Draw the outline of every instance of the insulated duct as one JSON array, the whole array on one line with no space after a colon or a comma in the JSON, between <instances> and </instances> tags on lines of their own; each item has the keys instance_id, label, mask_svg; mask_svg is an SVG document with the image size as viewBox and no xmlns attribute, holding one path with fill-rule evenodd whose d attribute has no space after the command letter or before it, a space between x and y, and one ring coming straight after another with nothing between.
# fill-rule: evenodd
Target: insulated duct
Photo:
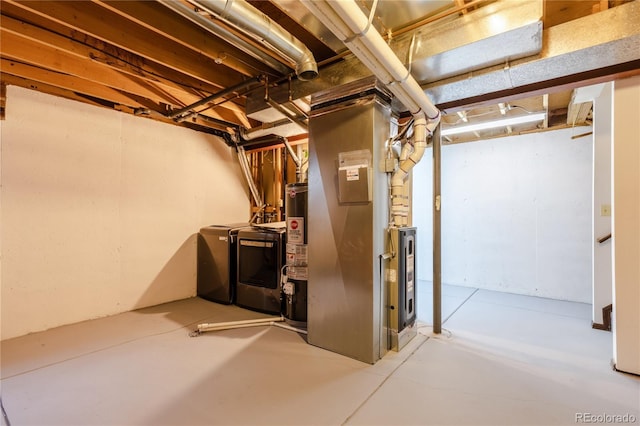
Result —
<instances>
[{"instance_id":1,"label":"insulated duct","mask_svg":"<svg viewBox=\"0 0 640 426\"><path fill-rule=\"evenodd\" d=\"M227 41L246 53L282 74L288 74L290 69L255 46L225 28L215 24L212 20L199 14L188 6L176 0L156 0L161 4L215 35Z\"/></svg>"},{"instance_id":2,"label":"insulated duct","mask_svg":"<svg viewBox=\"0 0 640 426\"><path fill-rule=\"evenodd\" d=\"M399 226L407 223L408 209L403 204L403 189L404 181L410 171L422 157L427 145L427 133L432 134L440 120L440 113L423 91L417 82L370 22L354 1L302 0L303 4L354 53L395 96L410 111L414 118L414 150L399 166L391 178L392 215L394 225Z\"/></svg>"},{"instance_id":3,"label":"insulated duct","mask_svg":"<svg viewBox=\"0 0 640 426\"><path fill-rule=\"evenodd\" d=\"M210 13L260 42L268 45L281 56L295 65L296 74L300 80L312 80L318 75L317 64L311 51L301 42L264 14L243 0L187 0L192 4Z\"/></svg>"}]
</instances>

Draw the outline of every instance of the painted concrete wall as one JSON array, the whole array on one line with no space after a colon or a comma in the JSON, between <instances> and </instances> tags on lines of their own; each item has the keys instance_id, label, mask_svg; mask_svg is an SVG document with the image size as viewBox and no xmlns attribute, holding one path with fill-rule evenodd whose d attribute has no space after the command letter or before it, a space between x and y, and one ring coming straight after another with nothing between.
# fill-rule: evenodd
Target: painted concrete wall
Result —
<instances>
[{"instance_id":1,"label":"painted concrete wall","mask_svg":"<svg viewBox=\"0 0 640 426\"><path fill-rule=\"evenodd\" d=\"M196 234L202 225L248 220L248 197L234 153L218 138L200 133L15 87L9 87L6 120L2 122L2 212L2 339L9 338L62 325L192 296L196 290Z\"/></svg>"},{"instance_id":2,"label":"painted concrete wall","mask_svg":"<svg viewBox=\"0 0 640 426\"><path fill-rule=\"evenodd\" d=\"M614 292L613 299L614 361L618 370L640 374L640 185L640 76L614 82L613 165L613 272Z\"/></svg>"},{"instance_id":3,"label":"painted concrete wall","mask_svg":"<svg viewBox=\"0 0 640 426\"><path fill-rule=\"evenodd\" d=\"M593 145L591 137L572 140L571 136L587 132L589 128L578 128L444 146L442 150L442 283L582 302L591 303L592 197L591 185ZM414 169L413 222L418 228L418 279L432 281L432 153L429 148L424 158Z\"/></svg>"},{"instance_id":4,"label":"painted concrete wall","mask_svg":"<svg viewBox=\"0 0 640 426\"><path fill-rule=\"evenodd\" d=\"M612 132L612 83L602 84L602 90L597 98L593 99L594 105L594 161L593 184L593 291L593 323L603 324L602 308L612 303L612 239L602 243L598 243L598 239L611 233L611 158ZM609 211L605 211L608 205Z\"/></svg>"}]
</instances>

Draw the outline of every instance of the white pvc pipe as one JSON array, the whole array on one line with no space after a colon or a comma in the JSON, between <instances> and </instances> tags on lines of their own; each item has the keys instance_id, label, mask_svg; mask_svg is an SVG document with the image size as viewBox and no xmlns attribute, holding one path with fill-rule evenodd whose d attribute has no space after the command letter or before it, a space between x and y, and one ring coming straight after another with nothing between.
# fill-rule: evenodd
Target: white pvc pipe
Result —
<instances>
[{"instance_id":1,"label":"white pvc pipe","mask_svg":"<svg viewBox=\"0 0 640 426\"><path fill-rule=\"evenodd\" d=\"M271 325L275 324L275 323L284 321L283 317L274 317L270 318L266 318L249 320L243 320L227 322L213 323L204 323L197 326L198 331L204 332L205 331L216 331L228 329L248 327L254 326Z\"/></svg>"},{"instance_id":2,"label":"white pvc pipe","mask_svg":"<svg viewBox=\"0 0 640 426\"><path fill-rule=\"evenodd\" d=\"M391 178L392 194L392 204L391 209L394 224L398 226L406 224L408 220L408 208L403 201L403 191L404 181L411 170L421 158L426 150L428 133L432 134L440 120L440 113L402 63L378 32L370 26L368 19L353 0L332 1L322 0L302 0L303 4L355 54L374 74L380 80L387 86L401 103L407 107L414 117L414 150L408 158L400 163L398 168Z\"/></svg>"},{"instance_id":3,"label":"white pvc pipe","mask_svg":"<svg viewBox=\"0 0 640 426\"><path fill-rule=\"evenodd\" d=\"M372 27L365 33L361 33L368 27L368 19L361 11L359 7L355 2L346 0L338 1L302 0L303 4L329 29L348 46L353 53L375 74L378 79L385 83L398 99L413 113L418 113L419 107L427 114L429 119L434 121L439 119L439 111L428 98L413 77L409 75L406 68L376 30ZM434 128L437 124L430 126Z\"/></svg>"},{"instance_id":4,"label":"white pvc pipe","mask_svg":"<svg viewBox=\"0 0 640 426\"><path fill-rule=\"evenodd\" d=\"M265 318L246 320L240 320L227 322L211 323L204 323L199 325L198 327L203 326L224 326L242 324L249 324L266 323L274 321L284 321L284 317L268 317L270 318Z\"/></svg>"},{"instance_id":5,"label":"white pvc pipe","mask_svg":"<svg viewBox=\"0 0 640 426\"><path fill-rule=\"evenodd\" d=\"M283 316L278 318L269 318L249 320L244 320L216 323L205 323L197 325L197 330L199 333L213 331L222 331L226 330L244 328L264 326L274 326L288 330L304 334L307 334L307 330L294 327L283 323L285 320Z\"/></svg>"},{"instance_id":6,"label":"white pvc pipe","mask_svg":"<svg viewBox=\"0 0 640 426\"><path fill-rule=\"evenodd\" d=\"M292 331L293 331L304 334L308 334L307 330L306 330L288 325L289 324L277 323L273 323L272 325L277 327Z\"/></svg>"},{"instance_id":7,"label":"white pvc pipe","mask_svg":"<svg viewBox=\"0 0 640 426\"><path fill-rule=\"evenodd\" d=\"M264 326L269 326L273 324L273 321L268 323L246 324L242 324L232 325L221 327L214 326L202 327L198 326L198 332L202 333L206 332L221 331L233 329L246 328Z\"/></svg>"}]
</instances>

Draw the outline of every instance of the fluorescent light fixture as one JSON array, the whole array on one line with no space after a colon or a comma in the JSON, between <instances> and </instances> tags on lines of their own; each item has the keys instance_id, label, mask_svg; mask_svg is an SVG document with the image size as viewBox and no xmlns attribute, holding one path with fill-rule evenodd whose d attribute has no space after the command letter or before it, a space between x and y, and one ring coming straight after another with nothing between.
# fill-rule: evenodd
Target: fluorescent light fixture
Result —
<instances>
[{"instance_id":1,"label":"fluorescent light fixture","mask_svg":"<svg viewBox=\"0 0 640 426\"><path fill-rule=\"evenodd\" d=\"M490 129L494 128L510 126L520 124L535 122L544 120L547 113L541 112L516 117L512 117L491 121L468 125L445 128L442 129L441 134L443 136L451 135L470 132Z\"/></svg>"}]
</instances>

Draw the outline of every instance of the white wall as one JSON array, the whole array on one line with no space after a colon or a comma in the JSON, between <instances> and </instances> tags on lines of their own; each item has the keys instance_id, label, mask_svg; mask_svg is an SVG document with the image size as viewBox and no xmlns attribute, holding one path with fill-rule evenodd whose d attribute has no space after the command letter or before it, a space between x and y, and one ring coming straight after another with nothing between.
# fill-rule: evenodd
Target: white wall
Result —
<instances>
[{"instance_id":1,"label":"white wall","mask_svg":"<svg viewBox=\"0 0 640 426\"><path fill-rule=\"evenodd\" d=\"M614 361L618 370L640 374L640 185L640 76L614 82L613 167L613 273L614 291L613 299Z\"/></svg>"},{"instance_id":2,"label":"white wall","mask_svg":"<svg viewBox=\"0 0 640 426\"><path fill-rule=\"evenodd\" d=\"M591 191L592 157L592 137L571 140L571 136L586 132L590 129L583 127L468 143L442 146L442 283L589 303L591 299L592 202ZM432 154L430 148L414 170L413 222L418 228L418 279L432 281Z\"/></svg>"},{"instance_id":3,"label":"white wall","mask_svg":"<svg viewBox=\"0 0 640 426\"><path fill-rule=\"evenodd\" d=\"M181 128L16 87L8 87L6 120L2 124L2 247L2 339L9 338L62 325L192 296L196 290L196 234L201 226L216 223L236 222L248 219L248 199L234 153L219 138Z\"/></svg>"},{"instance_id":4,"label":"white wall","mask_svg":"<svg viewBox=\"0 0 640 426\"><path fill-rule=\"evenodd\" d=\"M612 135L612 83L602 84L602 91L594 100L594 121L593 125L594 131L594 162L593 185L593 303L592 321L599 324L603 324L602 308L612 303L612 239L599 244L597 240L611 233L611 157ZM609 215L603 214L602 206L609 206Z\"/></svg>"}]
</instances>

